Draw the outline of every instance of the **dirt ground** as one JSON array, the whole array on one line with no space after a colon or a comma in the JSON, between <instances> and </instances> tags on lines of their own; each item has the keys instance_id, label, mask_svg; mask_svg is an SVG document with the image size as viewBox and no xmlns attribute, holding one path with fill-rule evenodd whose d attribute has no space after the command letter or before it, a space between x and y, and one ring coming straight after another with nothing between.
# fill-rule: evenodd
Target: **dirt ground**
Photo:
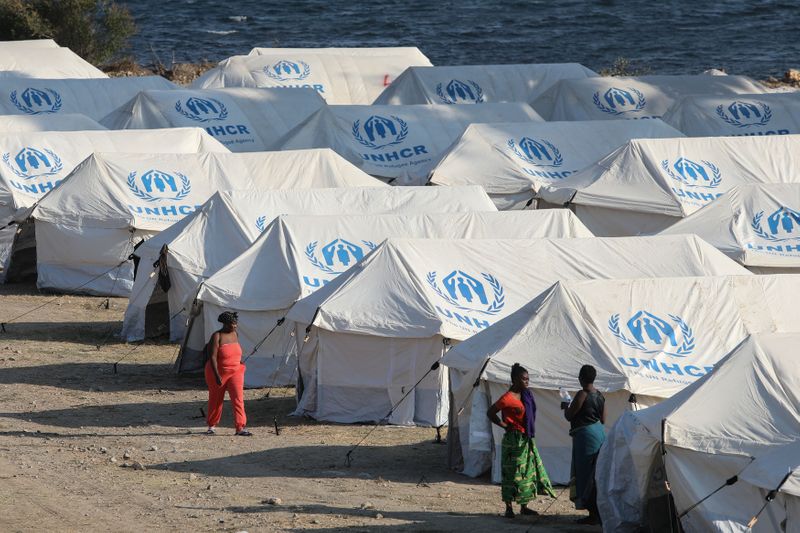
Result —
<instances>
[{"instance_id":1,"label":"dirt ground","mask_svg":"<svg viewBox=\"0 0 800 533\"><path fill-rule=\"evenodd\" d=\"M0 286L0 323L41 305L45 305L8 324L0 337L0 511L2 531L190 530L203 531L494 531L599 531L573 522L585 514L575 511L559 486L559 499L541 498L531 505L542 515L505 520L498 488L484 479L471 479L450 471L446 465L446 446L433 443L435 432L429 428L378 427L354 454L352 467L345 467L345 455L372 427L325 424L286 416L293 406L293 390L246 390L246 407L254 437L234 437L228 402L218 436L203 436L206 391L200 379L176 377L171 368L177 346L160 341L136 347L117 340L126 299L112 299L107 310L104 298L40 295L33 285ZM115 374L112 364L124 357Z\"/></svg>"}]
</instances>

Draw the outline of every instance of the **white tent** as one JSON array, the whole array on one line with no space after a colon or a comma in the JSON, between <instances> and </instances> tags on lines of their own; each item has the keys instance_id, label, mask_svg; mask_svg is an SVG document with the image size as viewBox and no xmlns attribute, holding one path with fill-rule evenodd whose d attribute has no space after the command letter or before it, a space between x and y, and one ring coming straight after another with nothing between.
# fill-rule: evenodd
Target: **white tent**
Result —
<instances>
[{"instance_id":1,"label":"white tent","mask_svg":"<svg viewBox=\"0 0 800 533\"><path fill-rule=\"evenodd\" d=\"M60 183L77 166L94 152L129 152L158 153L167 150L171 153L228 152L225 148L198 128L178 128L143 132L105 131L23 132L5 133L0 131L0 228L0 282L5 279L13 245L16 254L22 254L25 249L33 251L32 234L18 234L16 226L6 226L13 220L22 221L24 212ZM24 275L27 268L32 265L32 258L25 259L17 255L17 266L21 268L18 275Z\"/></svg>"},{"instance_id":2,"label":"white tent","mask_svg":"<svg viewBox=\"0 0 800 533\"><path fill-rule=\"evenodd\" d=\"M523 122L542 121L526 103L506 103L474 106L450 106L428 105L398 106L326 106L312 115L285 136L277 145L280 149L329 147L369 174L386 179L396 184L421 185L427 181L428 175L447 149L464 131L469 124L495 122Z\"/></svg>"},{"instance_id":3,"label":"white tent","mask_svg":"<svg viewBox=\"0 0 800 533\"><path fill-rule=\"evenodd\" d=\"M443 340L462 341L508 316L558 280L666 275L699 275L747 272L695 236L602 239L598 238L503 240L387 240L359 264L294 305L287 316L298 325L299 340L304 338L301 328L312 323L310 340L303 345L298 359L303 389L298 411L322 419L342 422L377 421L443 356ZM441 368L424 379L422 386L394 410L389 422L401 424L419 423L440 425L446 422L449 401L447 373Z\"/></svg>"},{"instance_id":4,"label":"white tent","mask_svg":"<svg viewBox=\"0 0 800 533\"><path fill-rule=\"evenodd\" d=\"M82 114L60 114L56 115L0 115L0 132L67 131L105 130L106 128L94 120Z\"/></svg>"},{"instance_id":5,"label":"white tent","mask_svg":"<svg viewBox=\"0 0 800 533\"><path fill-rule=\"evenodd\" d=\"M536 441L551 479L562 484L569 480L571 452L570 428L560 408L559 387L579 391L578 372L583 364L592 364L599 373L595 384L606 397L606 427L610 427L624 412L651 405L669 397L700 378L751 332L800 331L800 319L790 313L778 314L800 295L800 276L759 276L745 275L727 277L672 278L560 282L500 322L452 349L442 362L450 368L454 409L450 409L451 465L461 469L465 475L477 476L492 467L494 481L500 481L500 445L502 434L494 431L485 415L487 407L508 389L510 368L516 361L528 369L537 404Z\"/></svg>"},{"instance_id":6,"label":"white tent","mask_svg":"<svg viewBox=\"0 0 800 533\"><path fill-rule=\"evenodd\" d=\"M649 234L661 231L716 199L736 185L759 183L800 183L800 134L758 137L715 137L668 139L646 139L632 140L593 165L553 185L541 188L538 195L549 202L559 204L569 202L574 205L576 214L595 234L603 236Z\"/></svg>"},{"instance_id":7,"label":"white tent","mask_svg":"<svg viewBox=\"0 0 800 533\"><path fill-rule=\"evenodd\" d=\"M754 94L766 92L766 88L749 78L742 76L702 75L652 75L636 77L597 77L578 80L563 80L556 83L531 104L547 121L576 120L594 120L659 118L680 98L687 95L707 95L728 96L738 94Z\"/></svg>"},{"instance_id":8,"label":"white tent","mask_svg":"<svg viewBox=\"0 0 800 533\"><path fill-rule=\"evenodd\" d=\"M0 78L8 74L19 77L61 79L74 78L79 79L102 78L109 78L106 74L67 48L61 47L35 46L0 46Z\"/></svg>"},{"instance_id":9,"label":"white tent","mask_svg":"<svg viewBox=\"0 0 800 533\"><path fill-rule=\"evenodd\" d=\"M53 116L57 114L82 114L98 121L143 90L159 89L163 90L177 88L174 84L161 77L150 76L148 77L125 77L105 79L54 79L0 78L0 114L16 114Z\"/></svg>"},{"instance_id":10,"label":"white tent","mask_svg":"<svg viewBox=\"0 0 800 533\"><path fill-rule=\"evenodd\" d=\"M796 468L798 456L775 456L796 450L800 432L800 375L796 347L800 337L797 333L751 335L719 363L713 371L664 402L644 410L626 413L611 430L599 456L597 469L598 501L605 531L612 532L639 531L640 526L658 518L655 514L671 493L677 515L685 513L680 524L686 533L712 531L751 531L747 524L765 503L766 492L776 488L783 477ZM800 531L800 509L795 474L766 508L753 528L753 532ZM795 302L782 302L787 304L779 309L791 315ZM732 484L726 486L726 481L739 475ZM669 482L670 492L664 486Z\"/></svg>"},{"instance_id":11,"label":"white tent","mask_svg":"<svg viewBox=\"0 0 800 533\"><path fill-rule=\"evenodd\" d=\"M5 52L6 50L28 48L59 48L59 45L52 39L36 39L34 40L0 41L0 51Z\"/></svg>"},{"instance_id":12,"label":"white tent","mask_svg":"<svg viewBox=\"0 0 800 533\"><path fill-rule=\"evenodd\" d=\"M312 49L253 48L249 56L235 56L223 61L215 68L207 72L195 81L192 86L196 88L246 87L300 87L314 89L330 104L371 104L380 92L407 68L411 66L431 66L430 61L415 47L400 48L344 48Z\"/></svg>"},{"instance_id":13,"label":"white tent","mask_svg":"<svg viewBox=\"0 0 800 533\"><path fill-rule=\"evenodd\" d=\"M748 136L796 134L800 133L800 93L744 94L733 96L716 96L700 95L686 96L675 103L663 116L663 120L689 136Z\"/></svg>"},{"instance_id":14,"label":"white tent","mask_svg":"<svg viewBox=\"0 0 800 533\"><path fill-rule=\"evenodd\" d=\"M233 152L251 152L271 149L277 140L313 113L325 105L323 100L311 90L291 90L238 88L210 90L189 89L144 91L103 119L102 123L112 129L144 129L181 126L193 126L202 127Z\"/></svg>"},{"instance_id":15,"label":"white tent","mask_svg":"<svg viewBox=\"0 0 800 533\"><path fill-rule=\"evenodd\" d=\"M382 105L442 104L475 104L491 102L531 102L556 82L562 79L580 79L597 76L595 72L577 63L565 63L563 64L532 64L441 66L434 67L414 66L407 69L378 96L374 103Z\"/></svg>"},{"instance_id":16,"label":"white tent","mask_svg":"<svg viewBox=\"0 0 800 533\"><path fill-rule=\"evenodd\" d=\"M541 187L559 182L568 176L592 164L631 139L646 138L682 137L681 133L659 120L645 121L589 121L483 124L472 124L446 153L431 173L430 181L437 185L456 185L477 184L483 186L500 209L514 209L525 208Z\"/></svg>"},{"instance_id":17,"label":"white tent","mask_svg":"<svg viewBox=\"0 0 800 533\"><path fill-rule=\"evenodd\" d=\"M293 177L274 164L282 157L271 153L205 153L201 154L95 154L79 165L63 183L41 199L30 214L35 220L37 247L37 283L39 287L73 292L80 285L80 292L105 295L128 295L132 287L133 275L131 262L126 261L136 243L157 233L195 211L218 190L284 188L293 186Z\"/></svg>"},{"instance_id":18,"label":"white tent","mask_svg":"<svg viewBox=\"0 0 800 533\"><path fill-rule=\"evenodd\" d=\"M130 341L144 339L148 306L167 300L170 316L169 331L172 341L183 337L187 315L182 309L193 299L199 283L242 253L278 214L376 212L402 208L408 204L447 203L450 199L427 188L423 191L394 192L392 188L358 170L330 150L270 152L273 159L268 171L281 178L272 190L225 191L216 193L199 209L143 243L134 253L140 260L123 323L123 337ZM158 268L152 265L159 259L166 261L171 285L165 297L153 273ZM476 203L486 199L483 191L475 190ZM368 190L377 187L386 191L375 193ZM168 248L162 257L161 250L165 244Z\"/></svg>"},{"instance_id":19,"label":"white tent","mask_svg":"<svg viewBox=\"0 0 800 533\"><path fill-rule=\"evenodd\" d=\"M786 184L766 184L744 185L734 187L723 196L666 229L660 234L696 234L735 260L757 273L800 273L800 183Z\"/></svg>"},{"instance_id":20,"label":"white tent","mask_svg":"<svg viewBox=\"0 0 800 533\"><path fill-rule=\"evenodd\" d=\"M383 215L289 216L278 219L256 243L228 266L220 270L204 283L196 299L202 306L202 317L195 318L179 365L180 369L192 370L197 368L196 349L202 347L215 329L216 319L221 310L232 308L241 312L239 333L243 340L243 347L250 353L273 321L284 316L292 304L328 283L372 250L385 238L401 235L425 238L494 238L505 235L523 237L548 235L566 237L591 235L568 213L514 214L508 217L493 211L491 203L482 204L482 213L462 201L448 204L449 212L442 211L442 204L430 212L425 212L425 205L409 205L402 214ZM290 343L293 325L289 324L272 334L268 344L262 344L255 353L246 376L247 386L291 383L296 374L296 361L293 347ZM194 315L201 311L195 307Z\"/></svg>"}]
</instances>

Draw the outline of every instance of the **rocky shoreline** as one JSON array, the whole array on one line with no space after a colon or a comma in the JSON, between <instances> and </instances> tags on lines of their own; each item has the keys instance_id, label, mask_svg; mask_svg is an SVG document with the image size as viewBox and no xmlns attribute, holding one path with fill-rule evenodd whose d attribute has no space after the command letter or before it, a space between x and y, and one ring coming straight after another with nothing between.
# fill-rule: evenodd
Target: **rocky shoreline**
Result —
<instances>
[{"instance_id":1,"label":"rocky shoreline","mask_svg":"<svg viewBox=\"0 0 800 533\"><path fill-rule=\"evenodd\" d=\"M144 66L132 59L128 58L99 68L113 77L159 75L180 85L187 86L205 72L216 66L216 62L206 61L195 63L185 63L173 62L167 65L158 60L152 64ZM772 88L795 88L800 89L800 70L794 69L788 69L781 78L770 77L759 81ZM612 75L629 75L623 72L616 73Z\"/></svg>"}]
</instances>

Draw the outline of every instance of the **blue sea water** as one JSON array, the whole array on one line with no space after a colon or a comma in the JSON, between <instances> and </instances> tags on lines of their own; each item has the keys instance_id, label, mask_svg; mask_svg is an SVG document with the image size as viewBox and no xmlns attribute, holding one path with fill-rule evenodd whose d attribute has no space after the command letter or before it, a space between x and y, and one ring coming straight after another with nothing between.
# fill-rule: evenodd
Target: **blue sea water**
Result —
<instances>
[{"instance_id":1,"label":"blue sea water","mask_svg":"<svg viewBox=\"0 0 800 533\"><path fill-rule=\"evenodd\" d=\"M628 58L634 64L660 74L696 73L709 68L721 68L732 74L745 74L761 78L771 75L780 76L788 69L800 67L800 2L772 0L733 0L713 2L698 0L663 0L657 3L628 0L583 1L575 0L530 1L514 0L417 0L360 2L336 0L299 0L282 2L251 0L220 2L207 0L122 0L134 14L140 31L133 39L131 52L144 64L150 63L156 54L163 63L223 59L232 55L245 54L254 46L289 47L368 46L417 46L437 65L552 62L578 62L596 70L610 66L618 56Z\"/></svg>"}]
</instances>

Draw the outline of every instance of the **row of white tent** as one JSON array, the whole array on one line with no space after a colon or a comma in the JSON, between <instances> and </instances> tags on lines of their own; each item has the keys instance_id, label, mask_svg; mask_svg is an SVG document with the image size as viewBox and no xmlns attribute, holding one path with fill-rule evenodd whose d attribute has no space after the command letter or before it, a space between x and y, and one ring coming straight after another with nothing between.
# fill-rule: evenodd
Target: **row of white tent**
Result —
<instances>
[{"instance_id":1,"label":"row of white tent","mask_svg":"<svg viewBox=\"0 0 800 533\"><path fill-rule=\"evenodd\" d=\"M329 150L296 150L233 154L198 128L134 131L20 133L0 135L0 223L0 258L6 272L13 255L22 272L29 271L23 250L32 250L31 231L19 231L8 223L35 220L40 247L37 255L39 287L62 290L78 285L76 276L94 277L125 258L140 239L148 238L197 210L217 190L293 188L378 185L382 184ZM749 267L766 269L797 268L800 208L795 171L800 136L638 139L626 141L626 130L657 136L668 127L647 123L616 121L580 133L569 123L563 137L552 137L567 147L569 138L588 145L593 135L603 133L609 144L596 143L601 151L617 142L625 143L607 157L562 180L562 187L541 187L540 195L556 203L569 202L577 217L596 236L694 232ZM86 284L82 289L98 294L128 295L133 283L131 265ZM458 154L451 152L440 167L457 169L443 175L458 175ZM85 239L90 234L94 236L88 248L74 246L73 240ZM442 177L434 180L445 185L469 185ZM503 205L508 196L494 194L494 201ZM519 203L527 197L511 197ZM69 175L63 186L55 187Z\"/></svg>"},{"instance_id":2,"label":"row of white tent","mask_svg":"<svg viewBox=\"0 0 800 533\"><path fill-rule=\"evenodd\" d=\"M146 88L124 93L122 83L99 99L103 125L114 128L171 128L186 119L206 129L37 133L44 117L74 110L49 81L0 77L0 107L6 80L31 86L10 88L8 102L28 117L3 119L33 131L0 134L0 205L3 225L0 258L12 271L25 271L35 238L38 286L57 290L131 296L122 334L130 341L167 325L172 339L183 341L175 367L180 373L199 370L200 355L222 309L240 311L240 338L248 358L247 386L298 384L298 414L331 421L450 425L450 464L469 475L499 471L499 437L485 418L485 408L505 390L513 361L528 366L538 403L537 440L553 481L568 481L569 442L556 389L575 386L579 365L592 362L609 403L609 425L619 418L601 455L597 473L606 531L633 530L653 518L652 504L667 493L657 476L667 473L685 530L740 529L789 469L774 503L756 525L756 531L800 528L796 451L800 425L797 367L788 359L794 336L759 335L799 330L791 311L800 283L794 275L751 275L797 271L800 188L792 174L797 137L772 118L781 105L794 110L794 95L772 95L746 78L727 76L602 78L578 65L433 68L416 49L254 49L251 55L228 59L197 83L211 89ZM707 106L740 137L688 138L657 118L694 102ZM714 498L692 506L738 472L742 483ZM573 208L502 213L496 207L546 207L549 203ZM686 127L707 128L711 120L692 121L700 112L687 106ZM348 99L377 98L382 105L326 105ZM90 86L64 80L78 102ZM385 183L420 185L429 179L439 187L387 187Z\"/></svg>"}]
</instances>

